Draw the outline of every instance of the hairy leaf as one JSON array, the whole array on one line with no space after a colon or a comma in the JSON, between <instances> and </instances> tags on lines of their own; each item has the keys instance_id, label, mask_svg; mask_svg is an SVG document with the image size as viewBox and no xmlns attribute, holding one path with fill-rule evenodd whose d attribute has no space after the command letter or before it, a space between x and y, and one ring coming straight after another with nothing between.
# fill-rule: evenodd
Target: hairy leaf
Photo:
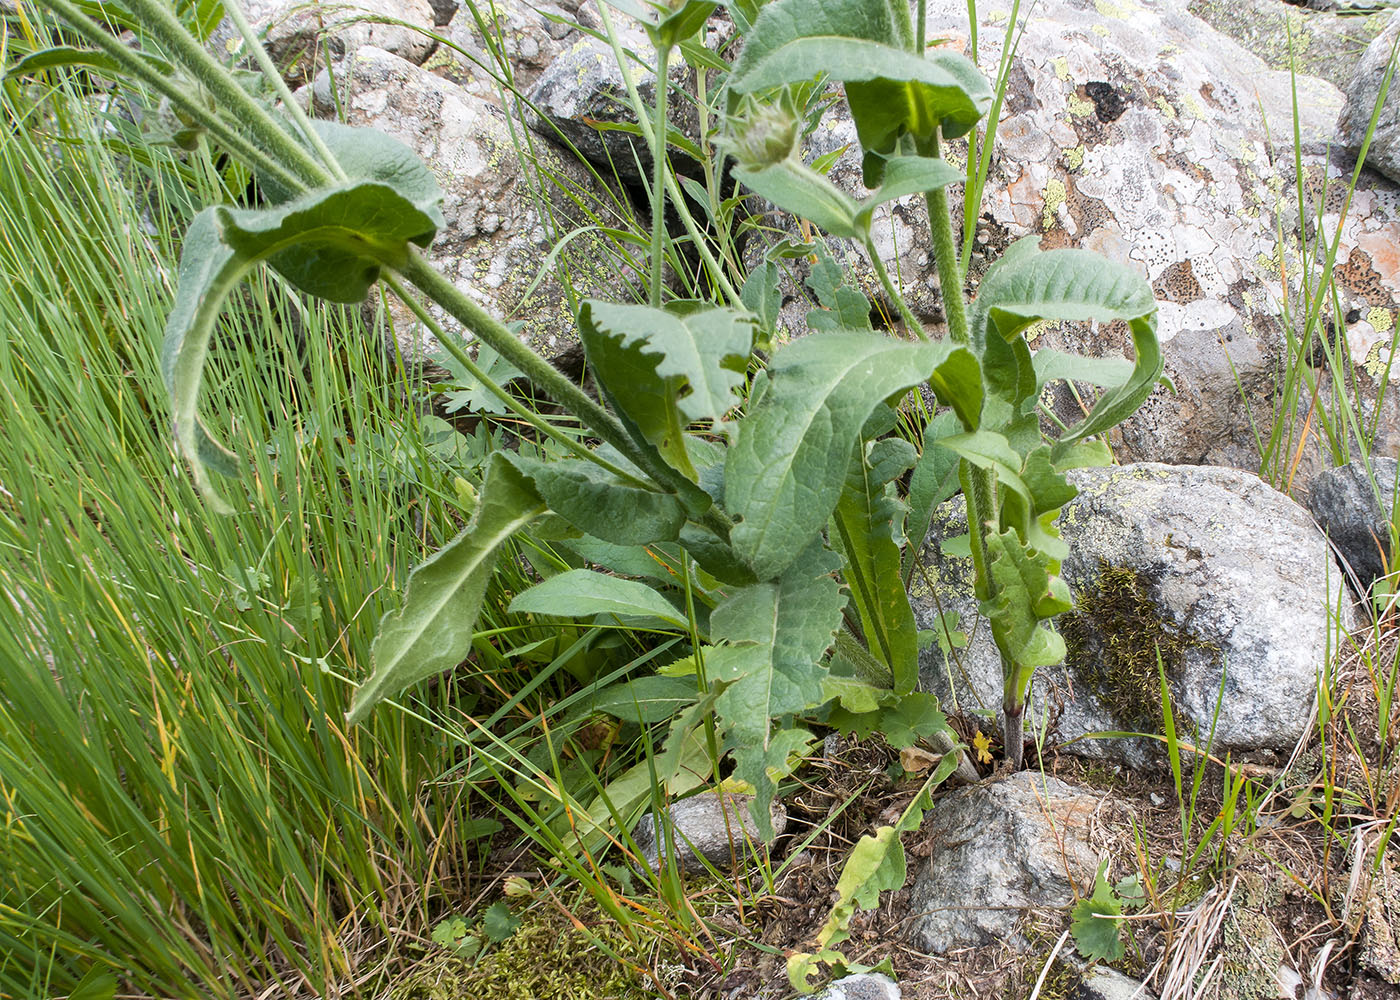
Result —
<instances>
[{"instance_id":1,"label":"hairy leaf","mask_svg":"<svg viewBox=\"0 0 1400 1000\"><path fill-rule=\"evenodd\" d=\"M827 178L792 156L763 166L737 165L733 169L734 177L751 190L789 213L808 220L830 235L840 237L860 237L865 232L858 220L859 204Z\"/></svg>"},{"instance_id":2,"label":"hairy leaf","mask_svg":"<svg viewBox=\"0 0 1400 1000\"><path fill-rule=\"evenodd\" d=\"M626 481L590 461L578 460L543 461L515 455L511 460L532 481L550 509L586 533L618 545L639 545L676 540L686 519L685 509L675 495L643 488Z\"/></svg>"},{"instance_id":3,"label":"hairy leaf","mask_svg":"<svg viewBox=\"0 0 1400 1000\"><path fill-rule=\"evenodd\" d=\"M1067 587L1057 575L1059 564L1048 555L1029 550L1012 530L1000 534L992 533L986 539L991 560L990 571L994 585L992 600L984 601L982 610L989 620L998 650L1015 666L1012 674L1004 678L1009 703L1018 703L1023 699L1034 668L1063 662L1065 654L1064 640L1056 633L1039 623L1071 608L1072 600Z\"/></svg>"},{"instance_id":4,"label":"hairy leaf","mask_svg":"<svg viewBox=\"0 0 1400 1000\"><path fill-rule=\"evenodd\" d=\"M742 519L731 532L731 543L762 580L779 574L824 526L840 496L853 449L864 422L882 400L928 379L956 350L944 343L905 343L867 332L814 333L777 351L770 368L770 385L758 407L740 422L737 443L728 451L725 473L725 500L730 513Z\"/></svg>"},{"instance_id":5,"label":"hairy leaf","mask_svg":"<svg viewBox=\"0 0 1400 1000\"><path fill-rule=\"evenodd\" d=\"M586 704L591 711L606 713L624 721L648 724L672 719L696 701L698 696L694 679L688 677L646 676L612 685L592 697Z\"/></svg>"},{"instance_id":6,"label":"hairy leaf","mask_svg":"<svg viewBox=\"0 0 1400 1000\"><path fill-rule=\"evenodd\" d=\"M481 605L501 544L547 510L526 479L498 453L489 460L477 508L469 525L455 538L418 567L410 575L403 607L383 617L372 647L374 671L357 692L346 720L352 725L359 723L374 705L417 682L454 667L468 654Z\"/></svg>"},{"instance_id":7,"label":"hairy leaf","mask_svg":"<svg viewBox=\"0 0 1400 1000\"><path fill-rule=\"evenodd\" d=\"M767 775L770 769L782 767L791 748L775 747L774 740L785 735L771 733L772 719L787 714L799 713L824 702L823 677L827 673L822 661L840 623L843 600L834 577L840 560L817 540L812 542L779 579L738 589L711 614L711 640L726 643L706 654L706 672L711 681L729 682L716 706L735 757L737 774L755 787L754 816L766 840L772 837L768 808L775 784Z\"/></svg>"},{"instance_id":8,"label":"hairy leaf","mask_svg":"<svg viewBox=\"0 0 1400 1000\"><path fill-rule=\"evenodd\" d=\"M805 283L815 294L823 309L810 311L806 317L810 330L871 330L871 302L851 281L847 273L833 258L825 246L819 243L816 247L816 260Z\"/></svg>"},{"instance_id":9,"label":"hairy leaf","mask_svg":"<svg viewBox=\"0 0 1400 1000\"><path fill-rule=\"evenodd\" d=\"M653 618L675 627L684 628L687 624L686 618L652 588L638 581L626 580L587 570L578 569L564 572L522 592L513 599L509 607L510 612L543 614L568 618L586 618L599 614Z\"/></svg>"}]
</instances>

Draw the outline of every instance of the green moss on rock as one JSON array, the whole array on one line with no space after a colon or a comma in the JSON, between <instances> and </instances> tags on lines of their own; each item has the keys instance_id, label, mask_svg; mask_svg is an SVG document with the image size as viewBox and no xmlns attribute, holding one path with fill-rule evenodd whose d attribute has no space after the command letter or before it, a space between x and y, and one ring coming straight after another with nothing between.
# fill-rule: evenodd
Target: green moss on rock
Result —
<instances>
[{"instance_id":1,"label":"green moss on rock","mask_svg":"<svg viewBox=\"0 0 1400 1000\"><path fill-rule=\"evenodd\" d=\"M1191 650L1208 650L1218 656L1219 648L1162 619L1151 593L1151 583L1139 571L1102 562L1094 585L1078 592L1074 611L1059 618L1058 628L1066 643L1068 662L1072 664L1078 677L1089 682L1096 697L1122 728L1142 732L1160 732L1162 715L1158 669L1159 656L1169 678L1180 671L1185 655Z\"/></svg>"}]
</instances>

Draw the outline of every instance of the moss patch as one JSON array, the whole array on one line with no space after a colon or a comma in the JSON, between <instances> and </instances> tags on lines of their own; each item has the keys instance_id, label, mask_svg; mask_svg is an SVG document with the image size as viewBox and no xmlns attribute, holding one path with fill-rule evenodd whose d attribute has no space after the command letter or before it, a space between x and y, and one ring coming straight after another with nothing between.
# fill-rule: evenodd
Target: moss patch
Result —
<instances>
[{"instance_id":1,"label":"moss patch","mask_svg":"<svg viewBox=\"0 0 1400 1000\"><path fill-rule=\"evenodd\" d=\"M1151 583L1138 571L1101 562L1095 585L1077 594L1075 610L1061 617L1057 625L1067 647L1067 659L1122 728L1153 733L1160 731L1162 715L1158 669L1159 656L1169 678L1178 675L1188 650L1208 650L1218 656L1218 647L1163 620L1151 595Z\"/></svg>"},{"instance_id":2,"label":"moss patch","mask_svg":"<svg viewBox=\"0 0 1400 1000\"><path fill-rule=\"evenodd\" d=\"M554 912L535 911L523 915L523 923L515 934L479 959L469 961L444 955L429 959L395 982L386 993L387 1000L461 1000L480 997L498 1000L639 1000L657 995L648 977L635 966L650 967L655 941L630 942L617 926L598 914L580 916L603 946Z\"/></svg>"}]
</instances>

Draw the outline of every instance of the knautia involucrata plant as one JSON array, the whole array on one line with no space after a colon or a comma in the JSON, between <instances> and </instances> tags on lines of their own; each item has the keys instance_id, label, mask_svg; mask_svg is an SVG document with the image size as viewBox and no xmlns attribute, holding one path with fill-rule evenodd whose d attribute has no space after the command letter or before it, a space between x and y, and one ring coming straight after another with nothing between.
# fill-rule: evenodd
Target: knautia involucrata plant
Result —
<instances>
[{"instance_id":1,"label":"knautia involucrata plant","mask_svg":"<svg viewBox=\"0 0 1400 1000\"><path fill-rule=\"evenodd\" d=\"M758 196L834 235L862 242L915 342L871 330L868 302L826 267L817 292L833 303L807 335L775 349L752 377L777 312L776 268L763 264L724 305L663 299L660 236L667 192L676 190L663 147L667 86L638 125L651 146L654 237L649 306L587 301L578 315L578 331L605 405L595 402L426 263L421 253L443 223L434 176L404 145L372 131L307 120L233 4L228 8L287 113L282 118L248 95L157 0L128 0L131 13L214 102L192 103L149 60L111 37L70 0L49 0L110 62L162 94L256 172L269 203L260 208L208 207L186 235L164 360L179 447L212 508L227 511L205 469L236 473L235 460L197 420L196 403L214 324L228 295L252 268L269 265L301 291L338 302L360 301L381 278L412 303L411 284L574 416L596 444L587 447L498 387L420 305L413 308L463 367L569 456L552 462L501 451L491 457L466 529L411 574L404 607L381 622L371 675L358 691L348 721L357 723L383 699L453 667L469 653L485 587L506 541L547 521L554 536L568 534L604 568L639 546L677 570L668 584L575 568L517 595L512 610L575 619L605 614L687 635L689 654L661 674L627 682L641 722L673 720L653 776L670 787L697 732L754 791L754 818L766 837L774 789L816 739L807 723L885 732L896 746L931 737L951 750L902 821L858 845L816 955L794 959L792 978L805 987L816 961L845 963L837 950L851 912L904 881L898 833L917 824L931 787L959 762L933 698L918 692L918 636L904 585L907 548L920 545L933 504L962 488L977 587L1004 669L1004 743L1013 767L1021 763L1023 706L1034 668L1061 660L1065 646L1048 621L1070 607L1055 516L1074 493L1063 471L1110 460L1100 436L1139 407L1162 373L1151 289L1130 267L1076 250L1039 251L1033 238L1016 244L989 269L968 309L944 189L965 176L939 157L942 141L971 133L993 102L986 80L964 56L923 45L923 12L889 0L784 0L729 9L746 42L726 81L733 176ZM873 209L910 194L926 197L948 332L935 342L912 316L870 243ZM840 84L857 129L869 197L855 200L801 160L796 92L824 82ZM1132 332L1136 361L1092 361L1044 349L1033 355L1021 334L1035 321L1124 320ZM694 1L633 6L658 51L657 79L665 81L670 51L701 27L714 5ZM1101 387L1098 402L1079 424L1047 439L1036 410L1044 385L1061 377ZM944 409L918 448L891 432L901 398L922 384ZM569 831L590 847L632 802L590 807L559 792ZM732 276L696 241L716 288L733 293ZM912 469L912 517L895 484Z\"/></svg>"}]
</instances>

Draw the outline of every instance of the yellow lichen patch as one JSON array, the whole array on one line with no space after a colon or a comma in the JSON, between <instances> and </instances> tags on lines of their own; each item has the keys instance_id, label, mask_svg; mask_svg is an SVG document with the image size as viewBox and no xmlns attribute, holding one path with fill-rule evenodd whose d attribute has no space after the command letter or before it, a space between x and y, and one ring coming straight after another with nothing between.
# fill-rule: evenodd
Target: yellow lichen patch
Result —
<instances>
[{"instance_id":1,"label":"yellow lichen patch","mask_svg":"<svg viewBox=\"0 0 1400 1000\"><path fill-rule=\"evenodd\" d=\"M1276 246L1274 253L1270 255L1261 252L1256 258L1256 262L1259 267L1270 274L1276 276L1280 273L1281 266L1280 251Z\"/></svg>"},{"instance_id":2,"label":"yellow lichen patch","mask_svg":"<svg viewBox=\"0 0 1400 1000\"><path fill-rule=\"evenodd\" d=\"M1106 17L1112 17L1120 19L1126 19L1131 11L1129 7L1125 4L1116 3L1111 0L1095 0L1095 7L1099 14Z\"/></svg>"},{"instance_id":3,"label":"yellow lichen patch","mask_svg":"<svg viewBox=\"0 0 1400 1000\"><path fill-rule=\"evenodd\" d=\"M1187 117L1201 119L1205 117L1205 111L1203 106L1193 93L1186 92L1181 95L1182 109Z\"/></svg>"},{"instance_id":4,"label":"yellow lichen patch","mask_svg":"<svg viewBox=\"0 0 1400 1000\"><path fill-rule=\"evenodd\" d=\"M1058 178L1050 178L1043 192L1044 206L1042 217L1042 227L1047 230L1055 225L1059 207L1065 203L1066 197L1066 189L1063 181Z\"/></svg>"},{"instance_id":5,"label":"yellow lichen patch","mask_svg":"<svg viewBox=\"0 0 1400 1000\"><path fill-rule=\"evenodd\" d=\"M1086 117L1094 112L1094 106L1092 102L1075 94L1071 94L1068 103L1069 112L1072 117Z\"/></svg>"},{"instance_id":6,"label":"yellow lichen patch","mask_svg":"<svg viewBox=\"0 0 1400 1000\"><path fill-rule=\"evenodd\" d=\"M1154 103L1163 116L1169 120L1175 120L1177 116L1175 108L1163 97L1159 96Z\"/></svg>"},{"instance_id":7,"label":"yellow lichen patch","mask_svg":"<svg viewBox=\"0 0 1400 1000\"><path fill-rule=\"evenodd\" d=\"M1039 336L1051 327L1051 321L1042 319L1032 324L1025 329L1024 334L1024 338L1027 344L1033 345Z\"/></svg>"},{"instance_id":8,"label":"yellow lichen patch","mask_svg":"<svg viewBox=\"0 0 1400 1000\"><path fill-rule=\"evenodd\" d=\"M1090 30L1102 37L1106 38L1109 36L1110 32L1106 25L1099 23L1095 23Z\"/></svg>"},{"instance_id":9,"label":"yellow lichen patch","mask_svg":"<svg viewBox=\"0 0 1400 1000\"><path fill-rule=\"evenodd\" d=\"M1057 78L1063 81L1068 81L1070 78L1070 72L1068 62L1066 58L1062 56L1058 56L1053 59L1053 67Z\"/></svg>"},{"instance_id":10,"label":"yellow lichen patch","mask_svg":"<svg viewBox=\"0 0 1400 1000\"><path fill-rule=\"evenodd\" d=\"M1377 341L1371 348L1362 364L1363 369L1373 378L1380 379L1390 364L1392 350L1391 346Z\"/></svg>"},{"instance_id":11,"label":"yellow lichen patch","mask_svg":"<svg viewBox=\"0 0 1400 1000\"><path fill-rule=\"evenodd\" d=\"M1382 307L1372 307L1367 314L1367 320L1378 333L1386 333L1391 331L1394 325L1394 316L1391 311Z\"/></svg>"},{"instance_id":12,"label":"yellow lichen patch","mask_svg":"<svg viewBox=\"0 0 1400 1000\"><path fill-rule=\"evenodd\" d=\"M1078 170L1082 167L1086 151L1085 145L1081 144L1075 148L1064 150L1064 156L1065 162L1069 170L1074 171Z\"/></svg>"}]
</instances>

